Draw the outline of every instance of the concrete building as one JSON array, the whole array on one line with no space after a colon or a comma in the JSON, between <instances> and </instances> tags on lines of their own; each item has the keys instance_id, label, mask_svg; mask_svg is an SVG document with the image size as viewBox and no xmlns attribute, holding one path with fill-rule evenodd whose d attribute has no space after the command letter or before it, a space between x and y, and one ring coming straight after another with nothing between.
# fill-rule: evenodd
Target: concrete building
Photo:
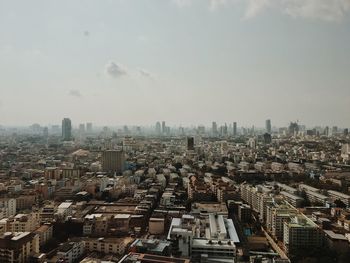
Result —
<instances>
[{"instance_id":1,"label":"concrete building","mask_svg":"<svg viewBox=\"0 0 350 263\"><path fill-rule=\"evenodd\" d=\"M102 153L102 170L106 172L121 172L124 170L124 166L125 160L124 152L120 150L107 150Z\"/></svg>"},{"instance_id":2,"label":"concrete building","mask_svg":"<svg viewBox=\"0 0 350 263\"><path fill-rule=\"evenodd\" d=\"M6 232L31 232L35 230L39 225L38 214L34 213L29 213L31 214L18 214L14 217L6 218L0 220L0 235L4 234Z\"/></svg>"},{"instance_id":3,"label":"concrete building","mask_svg":"<svg viewBox=\"0 0 350 263\"><path fill-rule=\"evenodd\" d=\"M10 198L4 198L0 199L0 219L6 217L15 216L16 214L16 199Z\"/></svg>"},{"instance_id":4,"label":"concrete building","mask_svg":"<svg viewBox=\"0 0 350 263\"><path fill-rule=\"evenodd\" d=\"M53 236L53 226L50 224L44 224L35 230L34 233L36 233L39 237L39 242L40 246L41 246L47 243Z\"/></svg>"},{"instance_id":5,"label":"concrete building","mask_svg":"<svg viewBox=\"0 0 350 263\"><path fill-rule=\"evenodd\" d=\"M124 237L126 238L92 238L84 239L85 250L91 252L99 252L107 254L112 254L123 255L126 251L126 249L130 243L134 241L134 239L129 237Z\"/></svg>"},{"instance_id":6,"label":"concrete building","mask_svg":"<svg viewBox=\"0 0 350 263\"><path fill-rule=\"evenodd\" d=\"M63 202L58 206L57 211L57 213L60 217L65 218L68 216L70 216L72 213L72 207L73 203L71 202Z\"/></svg>"},{"instance_id":7,"label":"concrete building","mask_svg":"<svg viewBox=\"0 0 350 263\"><path fill-rule=\"evenodd\" d=\"M58 248L57 257L59 260L63 260L63 262L68 263L73 263L77 261L83 254L85 250L84 242L82 241L77 241L75 242L67 242L62 245Z\"/></svg>"},{"instance_id":8,"label":"concrete building","mask_svg":"<svg viewBox=\"0 0 350 263\"><path fill-rule=\"evenodd\" d=\"M36 234L28 232L21 232L13 233L7 232L0 237L0 263L23 263L28 262L30 255L35 253L39 253L39 238Z\"/></svg>"},{"instance_id":9,"label":"concrete building","mask_svg":"<svg viewBox=\"0 0 350 263\"><path fill-rule=\"evenodd\" d=\"M309 249L321 247L323 243L323 237L322 232L316 224L311 220L301 213L291 218L290 222L284 222L284 229L283 242L285 250L288 254L292 254L299 249Z\"/></svg>"},{"instance_id":10,"label":"concrete building","mask_svg":"<svg viewBox=\"0 0 350 263\"><path fill-rule=\"evenodd\" d=\"M71 120L68 118L64 118L62 121L62 137L63 141L68 141L72 140L72 127Z\"/></svg>"},{"instance_id":11,"label":"concrete building","mask_svg":"<svg viewBox=\"0 0 350 263\"><path fill-rule=\"evenodd\" d=\"M332 200L333 202L337 200L338 200L342 201L348 208L350 205L350 196L337 191L330 190L327 192L329 196Z\"/></svg>"}]
</instances>

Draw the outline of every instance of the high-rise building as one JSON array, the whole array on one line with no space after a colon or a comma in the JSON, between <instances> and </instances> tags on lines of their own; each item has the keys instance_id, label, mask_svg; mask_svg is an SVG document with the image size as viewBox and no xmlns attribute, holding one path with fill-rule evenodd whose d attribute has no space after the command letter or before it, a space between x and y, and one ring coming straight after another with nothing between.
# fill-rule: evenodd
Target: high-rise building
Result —
<instances>
[{"instance_id":1,"label":"high-rise building","mask_svg":"<svg viewBox=\"0 0 350 263\"><path fill-rule=\"evenodd\" d=\"M79 125L79 133L83 134L84 132L85 134L85 124L83 123Z\"/></svg>"},{"instance_id":2,"label":"high-rise building","mask_svg":"<svg viewBox=\"0 0 350 263\"><path fill-rule=\"evenodd\" d=\"M292 135L297 135L297 134L299 131L299 126L297 122L291 122L288 129L289 129L289 134Z\"/></svg>"},{"instance_id":3,"label":"high-rise building","mask_svg":"<svg viewBox=\"0 0 350 263\"><path fill-rule=\"evenodd\" d=\"M156 134L159 135L161 134L161 126L160 122L157 122L156 125Z\"/></svg>"},{"instance_id":4,"label":"high-rise building","mask_svg":"<svg viewBox=\"0 0 350 263\"><path fill-rule=\"evenodd\" d=\"M218 132L217 127L217 123L216 122L212 122L212 133L214 136L217 135Z\"/></svg>"},{"instance_id":5,"label":"high-rise building","mask_svg":"<svg viewBox=\"0 0 350 263\"><path fill-rule=\"evenodd\" d=\"M266 133L263 135L264 141L265 144L270 144L272 142L272 138L270 133Z\"/></svg>"},{"instance_id":6,"label":"high-rise building","mask_svg":"<svg viewBox=\"0 0 350 263\"><path fill-rule=\"evenodd\" d=\"M125 159L124 152L120 150L106 150L108 151L104 151L102 155L102 167L103 171L108 172L122 172L124 169L124 165Z\"/></svg>"},{"instance_id":7,"label":"high-rise building","mask_svg":"<svg viewBox=\"0 0 350 263\"><path fill-rule=\"evenodd\" d=\"M70 141L72 138L72 131L71 120L68 118L64 118L62 121L62 139L65 141Z\"/></svg>"},{"instance_id":8,"label":"high-rise building","mask_svg":"<svg viewBox=\"0 0 350 263\"><path fill-rule=\"evenodd\" d=\"M237 122L233 122L233 136L237 136Z\"/></svg>"},{"instance_id":9,"label":"high-rise building","mask_svg":"<svg viewBox=\"0 0 350 263\"><path fill-rule=\"evenodd\" d=\"M313 221L302 214L300 214L291 218L290 222L284 222L284 226L283 241L285 250L288 254L292 254L300 249L311 249L321 247L323 242L323 237L322 232L319 228Z\"/></svg>"},{"instance_id":10,"label":"high-rise building","mask_svg":"<svg viewBox=\"0 0 350 263\"><path fill-rule=\"evenodd\" d=\"M337 126L333 126L332 129L332 135L334 135L338 133L338 127Z\"/></svg>"},{"instance_id":11,"label":"high-rise building","mask_svg":"<svg viewBox=\"0 0 350 263\"><path fill-rule=\"evenodd\" d=\"M272 129L271 124L271 120L269 119L265 121L267 122L265 124L266 132L270 134L271 134Z\"/></svg>"},{"instance_id":12,"label":"high-rise building","mask_svg":"<svg viewBox=\"0 0 350 263\"><path fill-rule=\"evenodd\" d=\"M187 150L194 150L194 137L187 137Z\"/></svg>"},{"instance_id":13,"label":"high-rise building","mask_svg":"<svg viewBox=\"0 0 350 263\"><path fill-rule=\"evenodd\" d=\"M49 132L48 127L44 127L43 130L43 135L45 138L49 137Z\"/></svg>"},{"instance_id":14,"label":"high-rise building","mask_svg":"<svg viewBox=\"0 0 350 263\"><path fill-rule=\"evenodd\" d=\"M330 127L326 126L324 131L324 135L327 136L329 136L329 128Z\"/></svg>"},{"instance_id":15,"label":"high-rise building","mask_svg":"<svg viewBox=\"0 0 350 263\"><path fill-rule=\"evenodd\" d=\"M228 134L228 128L226 122L222 129L222 134L223 136L227 136Z\"/></svg>"},{"instance_id":16,"label":"high-rise building","mask_svg":"<svg viewBox=\"0 0 350 263\"><path fill-rule=\"evenodd\" d=\"M162 133L165 134L166 132L166 125L165 121L162 121Z\"/></svg>"},{"instance_id":17,"label":"high-rise building","mask_svg":"<svg viewBox=\"0 0 350 263\"><path fill-rule=\"evenodd\" d=\"M92 133L93 129L93 126L91 122L90 122L86 124L86 129L87 133Z\"/></svg>"}]
</instances>

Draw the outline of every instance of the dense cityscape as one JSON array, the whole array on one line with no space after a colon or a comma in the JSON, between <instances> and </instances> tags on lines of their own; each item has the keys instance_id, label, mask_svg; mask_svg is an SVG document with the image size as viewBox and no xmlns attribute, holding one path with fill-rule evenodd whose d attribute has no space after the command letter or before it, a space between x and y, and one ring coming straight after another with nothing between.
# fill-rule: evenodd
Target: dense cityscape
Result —
<instances>
[{"instance_id":1,"label":"dense cityscape","mask_svg":"<svg viewBox=\"0 0 350 263\"><path fill-rule=\"evenodd\" d=\"M350 138L348 128L332 127L307 127L297 122L291 122L285 127L275 127L270 120L266 120L264 128L242 127L236 121L229 124L212 122L211 126L171 127L164 121L148 126L95 127L93 123L75 124L68 118L64 118L61 125L42 126L36 123L28 127L0 127L0 262L100 263L105 262L125 263L172 262L223 262L276 263L299 262L348 262L350 251Z\"/></svg>"}]
</instances>

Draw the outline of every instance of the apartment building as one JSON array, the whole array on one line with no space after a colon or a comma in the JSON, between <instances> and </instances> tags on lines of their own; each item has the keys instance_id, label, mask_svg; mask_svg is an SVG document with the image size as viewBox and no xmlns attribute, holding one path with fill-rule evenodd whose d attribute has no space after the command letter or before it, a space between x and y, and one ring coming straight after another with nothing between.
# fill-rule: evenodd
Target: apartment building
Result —
<instances>
[{"instance_id":1,"label":"apartment building","mask_svg":"<svg viewBox=\"0 0 350 263\"><path fill-rule=\"evenodd\" d=\"M291 218L290 222L284 222L284 227L283 242L285 250L288 254L291 254L299 249L310 249L314 248L321 247L323 243L323 236L322 232L319 228L313 221L302 214L299 214Z\"/></svg>"},{"instance_id":2,"label":"apartment building","mask_svg":"<svg viewBox=\"0 0 350 263\"><path fill-rule=\"evenodd\" d=\"M0 237L0 263L23 263L28 262L29 258L32 253L39 253L39 238L36 234L29 232L21 232L11 233L7 232Z\"/></svg>"}]
</instances>

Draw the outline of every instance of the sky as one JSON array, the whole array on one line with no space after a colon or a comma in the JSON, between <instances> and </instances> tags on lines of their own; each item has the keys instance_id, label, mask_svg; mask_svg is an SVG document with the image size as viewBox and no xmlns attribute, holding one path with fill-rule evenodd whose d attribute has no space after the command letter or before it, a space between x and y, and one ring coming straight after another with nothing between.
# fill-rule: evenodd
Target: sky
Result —
<instances>
[{"instance_id":1,"label":"sky","mask_svg":"<svg viewBox=\"0 0 350 263\"><path fill-rule=\"evenodd\" d=\"M237 121L239 125L249 125L264 126L265 119L271 119L273 126L287 126L289 122L298 120L307 125L337 125L341 127L350 127L350 0L30 0L0 0L0 125L59 124L64 117L70 117L74 126L84 122L92 122L98 125L145 125L164 120L170 125L209 124L213 121L220 123Z\"/></svg>"}]
</instances>

